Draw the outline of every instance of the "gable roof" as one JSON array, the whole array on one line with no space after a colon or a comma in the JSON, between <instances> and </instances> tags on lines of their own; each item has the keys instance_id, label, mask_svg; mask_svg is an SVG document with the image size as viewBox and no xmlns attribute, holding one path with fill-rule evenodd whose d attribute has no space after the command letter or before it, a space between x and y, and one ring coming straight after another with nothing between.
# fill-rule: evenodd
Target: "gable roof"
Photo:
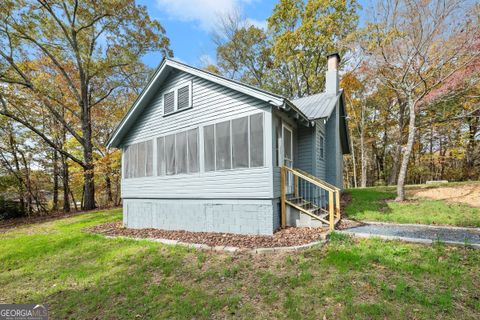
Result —
<instances>
[{"instance_id":1,"label":"gable roof","mask_svg":"<svg viewBox=\"0 0 480 320\"><path fill-rule=\"evenodd\" d=\"M308 126L311 124L311 121L319 118L329 117L335 106L336 102L342 93L331 97L323 93L299 99L290 100L280 95L231 79L191 66L169 58L164 58L146 85L124 117L111 135L107 143L107 147L116 147L120 146L121 140L141 113L168 75L170 70L175 69L191 74L253 97L268 103L280 109L290 112L294 112L299 120ZM321 106L321 111L315 112L313 107L317 103L325 103L329 104L326 106Z\"/></svg>"}]
</instances>

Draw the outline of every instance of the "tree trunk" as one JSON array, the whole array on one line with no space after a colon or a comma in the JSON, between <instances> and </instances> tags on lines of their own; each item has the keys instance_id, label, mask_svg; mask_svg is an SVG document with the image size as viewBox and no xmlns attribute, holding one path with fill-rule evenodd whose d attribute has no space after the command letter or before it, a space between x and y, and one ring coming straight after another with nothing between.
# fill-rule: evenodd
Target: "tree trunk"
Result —
<instances>
[{"instance_id":1,"label":"tree trunk","mask_svg":"<svg viewBox=\"0 0 480 320\"><path fill-rule=\"evenodd\" d=\"M75 211L78 211L78 208L77 203L74 196L73 192L70 188L70 194L72 201L74 204Z\"/></svg>"},{"instance_id":2,"label":"tree trunk","mask_svg":"<svg viewBox=\"0 0 480 320\"><path fill-rule=\"evenodd\" d=\"M430 147L429 145L430 161L430 178L431 180L435 180L434 171L434 165L433 146L433 124L431 124L430 129L430 134L429 141Z\"/></svg>"},{"instance_id":3,"label":"tree trunk","mask_svg":"<svg viewBox=\"0 0 480 320\"><path fill-rule=\"evenodd\" d=\"M107 197L107 201L108 205L111 205L113 202L113 197L111 181L109 174L108 172L105 178L106 189Z\"/></svg>"},{"instance_id":4,"label":"tree trunk","mask_svg":"<svg viewBox=\"0 0 480 320\"><path fill-rule=\"evenodd\" d=\"M69 180L69 168L66 156L62 156L62 166L63 172L62 176L63 182L63 200L64 198L63 205L63 211L67 213L68 212L70 212L71 206L69 193L70 195Z\"/></svg>"},{"instance_id":5,"label":"tree trunk","mask_svg":"<svg viewBox=\"0 0 480 320\"><path fill-rule=\"evenodd\" d=\"M93 151L92 136L91 120L90 111L88 104L88 98L85 92L85 96L83 100L82 113L82 130L84 142L83 147L83 152L85 164L84 171L84 186L82 206L82 210L92 210L96 208L95 199L94 171Z\"/></svg>"},{"instance_id":6,"label":"tree trunk","mask_svg":"<svg viewBox=\"0 0 480 320\"><path fill-rule=\"evenodd\" d=\"M9 143L10 145L15 167L16 172L17 172L16 176L18 181L18 187L20 204L22 208L25 212L29 213L29 211L25 203L25 196L26 198L24 183L22 176L22 173L20 167L20 163L18 157L15 139L12 131L9 131Z\"/></svg>"},{"instance_id":7,"label":"tree trunk","mask_svg":"<svg viewBox=\"0 0 480 320\"><path fill-rule=\"evenodd\" d=\"M357 177L356 160L355 156L354 145L352 141L351 147L352 155L353 173L353 177L354 187L357 188Z\"/></svg>"},{"instance_id":8,"label":"tree trunk","mask_svg":"<svg viewBox=\"0 0 480 320\"><path fill-rule=\"evenodd\" d=\"M363 128L360 137L360 141L361 165L361 174L362 172L361 179L361 187L366 187L367 181L367 158L365 152L364 133L364 131Z\"/></svg>"},{"instance_id":9,"label":"tree trunk","mask_svg":"<svg viewBox=\"0 0 480 320\"><path fill-rule=\"evenodd\" d=\"M58 205L59 185L59 173L58 158L58 154L56 150L53 150L53 204L52 211L58 211Z\"/></svg>"},{"instance_id":10,"label":"tree trunk","mask_svg":"<svg viewBox=\"0 0 480 320\"><path fill-rule=\"evenodd\" d=\"M477 170L474 169L476 160L475 152L476 148L476 137L478 130L479 121L480 117L480 112L477 112L479 115L468 119L468 132L466 152L464 166L464 179L475 179L476 177Z\"/></svg>"},{"instance_id":11,"label":"tree trunk","mask_svg":"<svg viewBox=\"0 0 480 320\"><path fill-rule=\"evenodd\" d=\"M84 188L83 193L82 210L92 210L96 208L95 199L94 172L93 174L94 168L93 164L88 166L84 170Z\"/></svg>"},{"instance_id":12,"label":"tree trunk","mask_svg":"<svg viewBox=\"0 0 480 320\"><path fill-rule=\"evenodd\" d=\"M415 138L416 125L415 122L416 118L416 114L415 105L411 98L408 99L409 117L408 136L406 148L404 150L400 169L398 177L397 186L397 194L396 201L405 201L405 188L404 190L406 176L408 168L409 159L412 151Z\"/></svg>"},{"instance_id":13,"label":"tree trunk","mask_svg":"<svg viewBox=\"0 0 480 320\"><path fill-rule=\"evenodd\" d=\"M399 123L398 121L399 134L396 145L394 154L392 160L392 166L388 181L388 185L394 185L397 180L399 160L401 155L403 140L403 131L405 123L405 106L403 102L399 100Z\"/></svg>"}]
</instances>

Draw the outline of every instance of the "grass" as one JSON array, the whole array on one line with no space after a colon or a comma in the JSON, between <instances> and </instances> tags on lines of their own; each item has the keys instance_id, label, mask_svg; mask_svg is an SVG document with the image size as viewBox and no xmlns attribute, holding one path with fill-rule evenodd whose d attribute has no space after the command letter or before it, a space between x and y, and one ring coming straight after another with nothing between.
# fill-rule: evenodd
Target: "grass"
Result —
<instances>
[{"instance_id":1,"label":"grass","mask_svg":"<svg viewBox=\"0 0 480 320\"><path fill-rule=\"evenodd\" d=\"M374 188L351 189L346 191L351 194L351 200L345 209L345 214L350 218L359 220L401 223L411 223L460 226L467 227L480 227L480 208L471 207L465 204L451 203L441 200L416 199L411 201L399 202L394 202L395 194L394 188L390 187L372 187Z\"/></svg>"},{"instance_id":2,"label":"grass","mask_svg":"<svg viewBox=\"0 0 480 320\"><path fill-rule=\"evenodd\" d=\"M110 239L81 231L84 227L121 219L121 211L115 210L84 214L70 218L22 227L0 234L0 303L47 303L54 319L84 319L88 318L109 319L155 319L268 318L291 319L363 319L454 319L461 315L462 319L478 319L480 315L480 251L441 245L427 246L371 240L356 241L335 233L326 248L286 254L254 255L207 252L150 242L124 239Z\"/></svg>"}]
</instances>

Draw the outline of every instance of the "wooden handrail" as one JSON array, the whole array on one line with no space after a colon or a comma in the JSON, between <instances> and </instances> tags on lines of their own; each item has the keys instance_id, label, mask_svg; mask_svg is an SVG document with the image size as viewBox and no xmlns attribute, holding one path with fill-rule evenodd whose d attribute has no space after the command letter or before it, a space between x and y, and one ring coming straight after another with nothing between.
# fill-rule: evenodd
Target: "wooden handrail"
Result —
<instances>
[{"instance_id":1,"label":"wooden handrail","mask_svg":"<svg viewBox=\"0 0 480 320\"><path fill-rule=\"evenodd\" d=\"M292 170L300 173L311 178L311 179L315 180L324 185L336 191L340 191L340 188L337 187L327 182L300 169L296 168L292 169Z\"/></svg>"},{"instance_id":2,"label":"wooden handrail","mask_svg":"<svg viewBox=\"0 0 480 320\"><path fill-rule=\"evenodd\" d=\"M340 189L316 177L298 169L293 169L282 165L281 170L281 209L281 225L283 229L286 225L286 203L298 210L316 219L329 224L330 230L334 230L335 225L340 219ZM299 197L298 190L299 178L311 183L316 186L328 191L328 211L329 217L328 221L314 215L293 203L294 202L287 201L286 194L287 172L291 172L293 175L294 181L294 192L295 196Z\"/></svg>"},{"instance_id":3,"label":"wooden handrail","mask_svg":"<svg viewBox=\"0 0 480 320\"><path fill-rule=\"evenodd\" d=\"M340 189L333 187L327 186L327 183L317 178L313 178L313 177L307 174L300 172L296 169L289 168L284 166L283 168L288 171L293 173L294 175L299 177L328 191L334 192Z\"/></svg>"}]
</instances>

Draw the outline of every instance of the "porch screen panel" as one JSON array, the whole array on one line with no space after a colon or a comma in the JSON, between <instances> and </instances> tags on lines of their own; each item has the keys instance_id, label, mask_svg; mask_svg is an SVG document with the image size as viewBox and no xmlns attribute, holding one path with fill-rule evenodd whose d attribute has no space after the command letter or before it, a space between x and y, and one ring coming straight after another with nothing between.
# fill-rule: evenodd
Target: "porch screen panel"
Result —
<instances>
[{"instance_id":1,"label":"porch screen panel","mask_svg":"<svg viewBox=\"0 0 480 320\"><path fill-rule=\"evenodd\" d=\"M165 149L164 151L165 146L165 142L164 137L161 137L157 139L157 175L162 176L166 174Z\"/></svg>"},{"instance_id":2,"label":"porch screen panel","mask_svg":"<svg viewBox=\"0 0 480 320\"><path fill-rule=\"evenodd\" d=\"M138 161L136 167L136 172L135 176L138 177L144 177L145 175L145 167L146 162L145 151L145 143L143 142L137 144L137 153L138 151L137 159Z\"/></svg>"},{"instance_id":3,"label":"porch screen panel","mask_svg":"<svg viewBox=\"0 0 480 320\"><path fill-rule=\"evenodd\" d=\"M189 130L187 134L188 146L188 169L189 173L194 173L199 172L199 165L198 144L198 128L190 130Z\"/></svg>"},{"instance_id":4,"label":"porch screen panel","mask_svg":"<svg viewBox=\"0 0 480 320\"><path fill-rule=\"evenodd\" d=\"M129 170L129 175L128 173L129 178L134 178L135 176L135 169L137 165L137 146L138 145L134 144L129 147L130 151L129 152L129 163L130 161Z\"/></svg>"},{"instance_id":5,"label":"porch screen panel","mask_svg":"<svg viewBox=\"0 0 480 320\"><path fill-rule=\"evenodd\" d=\"M277 118L276 120L275 127L275 147L276 153L275 151L276 160L276 164L277 166L281 166L281 145L280 145L282 141L281 139L282 137L282 129L281 120L280 122Z\"/></svg>"},{"instance_id":6,"label":"porch screen panel","mask_svg":"<svg viewBox=\"0 0 480 320\"><path fill-rule=\"evenodd\" d=\"M249 156L248 139L248 117L241 118L232 120L232 139L233 161L233 168L246 168L249 166L249 162L248 154Z\"/></svg>"},{"instance_id":7,"label":"porch screen panel","mask_svg":"<svg viewBox=\"0 0 480 320\"><path fill-rule=\"evenodd\" d=\"M216 163L216 170L231 169L231 160L230 127L230 121L226 121L224 122L220 122L215 125L215 131Z\"/></svg>"},{"instance_id":8,"label":"porch screen panel","mask_svg":"<svg viewBox=\"0 0 480 320\"><path fill-rule=\"evenodd\" d=\"M138 164L138 144L134 144L133 146L132 144L132 153L131 157L132 161L131 173L131 177L133 178L137 177L136 172Z\"/></svg>"},{"instance_id":9,"label":"porch screen panel","mask_svg":"<svg viewBox=\"0 0 480 320\"><path fill-rule=\"evenodd\" d=\"M264 165L264 139L263 126L264 122L262 113L258 114L250 115L250 167L258 167Z\"/></svg>"},{"instance_id":10,"label":"porch screen panel","mask_svg":"<svg viewBox=\"0 0 480 320\"><path fill-rule=\"evenodd\" d=\"M206 172L215 170L215 142L214 125L209 125L204 127L204 154L205 170Z\"/></svg>"},{"instance_id":11,"label":"porch screen panel","mask_svg":"<svg viewBox=\"0 0 480 320\"><path fill-rule=\"evenodd\" d=\"M123 178L128 178L129 162L129 146L127 146L124 148L123 161Z\"/></svg>"},{"instance_id":12,"label":"porch screen panel","mask_svg":"<svg viewBox=\"0 0 480 320\"><path fill-rule=\"evenodd\" d=\"M153 175L153 140L148 140L150 141L145 142L146 154L146 168L145 173L146 171L146 176L149 177Z\"/></svg>"},{"instance_id":13,"label":"porch screen panel","mask_svg":"<svg viewBox=\"0 0 480 320\"><path fill-rule=\"evenodd\" d=\"M176 133L175 149L176 151L175 155L176 165L176 173L179 174L183 173L187 173L187 139L186 132Z\"/></svg>"},{"instance_id":14,"label":"porch screen panel","mask_svg":"<svg viewBox=\"0 0 480 320\"><path fill-rule=\"evenodd\" d=\"M288 160L293 160L292 155L292 134L290 130L286 128L283 129L284 148L285 158L290 159Z\"/></svg>"},{"instance_id":15,"label":"porch screen panel","mask_svg":"<svg viewBox=\"0 0 480 320\"><path fill-rule=\"evenodd\" d=\"M169 135L165 137L165 148L166 168L166 173L167 175L171 175L175 174L175 135Z\"/></svg>"}]
</instances>

